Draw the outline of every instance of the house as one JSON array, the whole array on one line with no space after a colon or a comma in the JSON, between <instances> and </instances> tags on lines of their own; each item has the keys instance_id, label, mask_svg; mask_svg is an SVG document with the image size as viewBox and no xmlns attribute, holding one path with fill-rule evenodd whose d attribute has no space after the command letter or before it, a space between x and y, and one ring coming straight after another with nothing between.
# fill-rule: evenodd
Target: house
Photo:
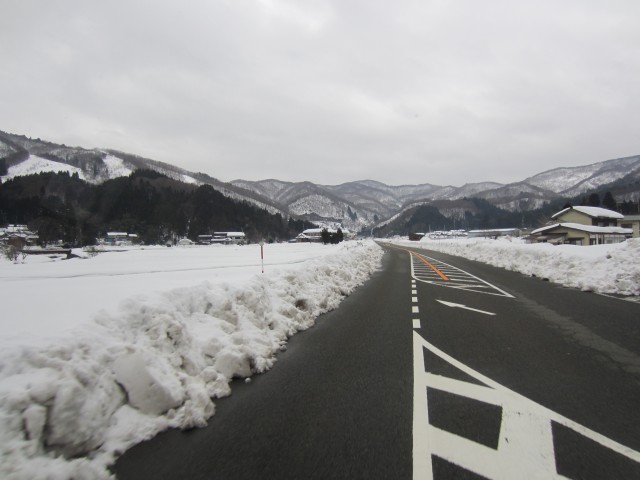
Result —
<instances>
[{"instance_id":1,"label":"house","mask_svg":"<svg viewBox=\"0 0 640 480\"><path fill-rule=\"evenodd\" d=\"M535 242L542 243L584 245L594 245L619 243L624 241L632 236L633 230L622 226L618 226L618 221L623 220L624 216L614 211L598 207L578 206L574 207L568 207L551 216L553 223L533 231L531 237Z\"/></svg>"},{"instance_id":2,"label":"house","mask_svg":"<svg viewBox=\"0 0 640 480\"><path fill-rule=\"evenodd\" d=\"M228 245L230 244L237 245L244 245L246 242L246 237L244 232L214 232L213 237L210 243L220 243Z\"/></svg>"},{"instance_id":3,"label":"house","mask_svg":"<svg viewBox=\"0 0 640 480\"><path fill-rule=\"evenodd\" d=\"M579 206L570 206L552 215L551 219L559 223L573 223L603 227L618 226L618 221L625 217L621 214L611 210L599 207Z\"/></svg>"},{"instance_id":4,"label":"house","mask_svg":"<svg viewBox=\"0 0 640 480\"><path fill-rule=\"evenodd\" d=\"M30 231L26 225L15 225L11 224L0 229L0 244L12 244L21 248L25 246L33 245L38 243L39 238L37 233Z\"/></svg>"},{"instance_id":5,"label":"house","mask_svg":"<svg viewBox=\"0 0 640 480\"><path fill-rule=\"evenodd\" d=\"M139 243L139 239L137 234L130 234L126 232L107 232L106 238L103 240L103 244L107 245L118 246L127 246Z\"/></svg>"},{"instance_id":6,"label":"house","mask_svg":"<svg viewBox=\"0 0 640 480\"><path fill-rule=\"evenodd\" d=\"M518 237L521 236L522 232L519 228L502 228L498 229L472 230L468 232L468 238L491 238L495 239L499 237L508 236Z\"/></svg>"},{"instance_id":7,"label":"house","mask_svg":"<svg viewBox=\"0 0 640 480\"><path fill-rule=\"evenodd\" d=\"M296 242L322 242L322 231L326 229L330 235L337 234L337 230L333 228L325 228L314 228L306 229L296 237ZM355 238L355 235L350 232L349 230L340 228L343 235L343 239L347 240Z\"/></svg>"},{"instance_id":8,"label":"house","mask_svg":"<svg viewBox=\"0 0 640 480\"><path fill-rule=\"evenodd\" d=\"M236 245L244 245L246 242L246 235L242 232L215 232L211 235L199 235L197 239L197 244L202 245L220 244L229 245L231 244Z\"/></svg>"},{"instance_id":9,"label":"house","mask_svg":"<svg viewBox=\"0 0 640 480\"><path fill-rule=\"evenodd\" d=\"M323 228L311 228L305 230L296 237L297 242L322 242L322 232ZM330 229L326 229L330 233L336 233L336 230Z\"/></svg>"},{"instance_id":10,"label":"house","mask_svg":"<svg viewBox=\"0 0 640 480\"><path fill-rule=\"evenodd\" d=\"M624 228L631 229L632 231L632 237L636 238L640 237L640 215L625 215L623 219L619 221L619 225Z\"/></svg>"}]
</instances>

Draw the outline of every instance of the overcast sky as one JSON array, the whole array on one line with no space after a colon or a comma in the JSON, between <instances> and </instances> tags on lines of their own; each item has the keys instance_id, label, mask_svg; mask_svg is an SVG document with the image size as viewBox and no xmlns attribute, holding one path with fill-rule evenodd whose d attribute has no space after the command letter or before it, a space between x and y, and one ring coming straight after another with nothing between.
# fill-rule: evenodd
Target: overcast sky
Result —
<instances>
[{"instance_id":1,"label":"overcast sky","mask_svg":"<svg viewBox=\"0 0 640 480\"><path fill-rule=\"evenodd\" d=\"M124 0L2 0L0 19L0 130L72 145L118 149L209 174L222 180L272 178L330 184L369 178L390 184L425 183L458 185L485 180L512 182L555 167L581 165L640 153L640 0L333 0L191 0L187 2Z\"/></svg>"}]
</instances>

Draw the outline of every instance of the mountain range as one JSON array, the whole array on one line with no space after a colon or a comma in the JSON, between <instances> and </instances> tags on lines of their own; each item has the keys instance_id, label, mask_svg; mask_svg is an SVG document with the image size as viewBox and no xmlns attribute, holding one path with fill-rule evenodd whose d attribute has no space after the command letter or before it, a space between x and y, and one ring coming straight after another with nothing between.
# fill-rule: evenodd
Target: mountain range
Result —
<instances>
[{"instance_id":1,"label":"mountain range","mask_svg":"<svg viewBox=\"0 0 640 480\"><path fill-rule=\"evenodd\" d=\"M386 224L406 211L425 204L434 206L446 217L462 217L472 205L465 199L480 198L501 209L513 212L533 210L553 200L576 197L599 189L619 187L614 195L618 201L640 199L640 155L608 160L583 166L558 168L546 171L514 183L502 184L495 182L469 183L459 187L425 184L393 186L371 180L344 183L339 185L321 185L310 182L289 182L272 179L256 181L238 180L223 182L205 173L192 172L173 165L109 149L88 149L57 144L25 136L0 131L0 176L3 180L17 176L49 171L65 171L91 183L101 183L110 179L129 175L134 171L142 169L153 170L181 182L196 184L208 184L226 196L251 203L271 212L324 224L339 224L351 230L358 231Z\"/></svg>"}]
</instances>

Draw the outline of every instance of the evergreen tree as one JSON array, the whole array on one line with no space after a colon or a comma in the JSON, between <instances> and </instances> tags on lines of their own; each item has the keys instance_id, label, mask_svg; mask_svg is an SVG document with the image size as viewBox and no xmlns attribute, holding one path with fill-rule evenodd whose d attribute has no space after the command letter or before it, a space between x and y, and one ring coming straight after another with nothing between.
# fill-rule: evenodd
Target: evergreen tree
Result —
<instances>
[{"instance_id":1,"label":"evergreen tree","mask_svg":"<svg viewBox=\"0 0 640 480\"><path fill-rule=\"evenodd\" d=\"M337 244L343 241L344 239L344 235L342 230L340 229L342 228L338 228L337 232L332 235L332 241L331 243Z\"/></svg>"},{"instance_id":2,"label":"evergreen tree","mask_svg":"<svg viewBox=\"0 0 640 480\"><path fill-rule=\"evenodd\" d=\"M323 228L321 232L321 237L322 243L326 245L327 244L331 242L331 235L327 228Z\"/></svg>"},{"instance_id":3,"label":"evergreen tree","mask_svg":"<svg viewBox=\"0 0 640 480\"><path fill-rule=\"evenodd\" d=\"M611 210L616 210L617 206L617 204L615 200L610 191L607 191L603 199L602 203L603 207L607 208Z\"/></svg>"},{"instance_id":4,"label":"evergreen tree","mask_svg":"<svg viewBox=\"0 0 640 480\"><path fill-rule=\"evenodd\" d=\"M597 193L593 193L589 195L587 203L588 206L599 207L600 207L601 203L599 195Z\"/></svg>"}]
</instances>

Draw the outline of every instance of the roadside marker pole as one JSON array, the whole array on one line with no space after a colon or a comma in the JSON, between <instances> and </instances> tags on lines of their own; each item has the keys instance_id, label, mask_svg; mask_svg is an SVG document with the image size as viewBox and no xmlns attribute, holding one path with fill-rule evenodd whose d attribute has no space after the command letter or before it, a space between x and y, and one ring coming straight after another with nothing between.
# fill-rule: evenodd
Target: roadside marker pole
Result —
<instances>
[{"instance_id":1,"label":"roadside marker pole","mask_svg":"<svg viewBox=\"0 0 640 480\"><path fill-rule=\"evenodd\" d=\"M264 272L264 250L263 252L264 241L261 241L260 244L261 262L261 270L263 274Z\"/></svg>"}]
</instances>

